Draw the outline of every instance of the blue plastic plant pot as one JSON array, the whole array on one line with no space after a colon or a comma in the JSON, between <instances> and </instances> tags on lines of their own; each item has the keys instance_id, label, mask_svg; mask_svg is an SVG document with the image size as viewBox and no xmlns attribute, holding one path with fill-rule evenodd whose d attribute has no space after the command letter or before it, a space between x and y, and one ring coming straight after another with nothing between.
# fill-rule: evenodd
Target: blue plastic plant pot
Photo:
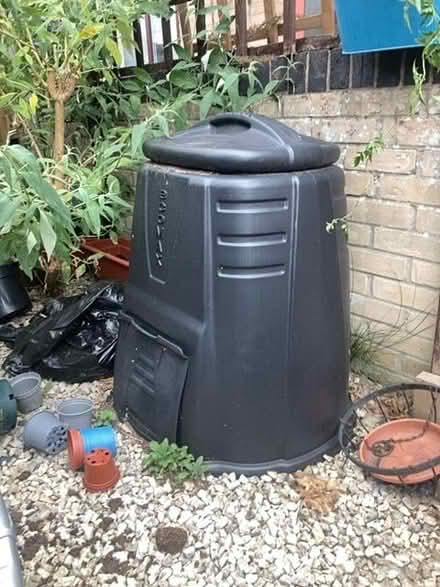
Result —
<instances>
[{"instance_id":1,"label":"blue plastic plant pot","mask_svg":"<svg viewBox=\"0 0 440 587\"><path fill-rule=\"evenodd\" d=\"M83 439L84 451L85 455L96 449L106 449L110 451L114 457L117 453L117 438L114 429L110 426L102 426L104 427L89 428L81 430L81 434Z\"/></svg>"}]
</instances>

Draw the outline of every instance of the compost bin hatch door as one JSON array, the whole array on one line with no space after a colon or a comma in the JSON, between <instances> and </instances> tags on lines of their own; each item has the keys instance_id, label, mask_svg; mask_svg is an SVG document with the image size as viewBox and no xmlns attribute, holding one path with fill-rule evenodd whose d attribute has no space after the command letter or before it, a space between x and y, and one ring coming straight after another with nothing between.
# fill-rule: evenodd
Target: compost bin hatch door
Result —
<instances>
[{"instance_id":1,"label":"compost bin hatch door","mask_svg":"<svg viewBox=\"0 0 440 587\"><path fill-rule=\"evenodd\" d=\"M171 138L161 138L144 142L144 154L155 163L228 174L245 173L274 173L306 170L330 165L338 159L340 151L337 145L302 135L278 121L261 115L232 113L219 115L177 134Z\"/></svg>"},{"instance_id":2,"label":"compost bin hatch door","mask_svg":"<svg viewBox=\"0 0 440 587\"><path fill-rule=\"evenodd\" d=\"M131 368L127 379L126 404L128 411L128 418L136 430L145 437L156 440L167 438L171 441L176 441L177 425L182 394L186 378L188 363L188 359L180 347L130 316L122 312L120 320L128 326L128 331L126 336L127 348L136 349L131 358Z\"/></svg>"}]
</instances>

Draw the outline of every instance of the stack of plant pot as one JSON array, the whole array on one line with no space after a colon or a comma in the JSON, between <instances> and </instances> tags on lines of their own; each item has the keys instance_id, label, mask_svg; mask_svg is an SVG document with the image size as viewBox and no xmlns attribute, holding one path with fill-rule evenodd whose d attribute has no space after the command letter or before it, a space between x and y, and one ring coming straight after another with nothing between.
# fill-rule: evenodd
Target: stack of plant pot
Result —
<instances>
[{"instance_id":1,"label":"stack of plant pot","mask_svg":"<svg viewBox=\"0 0 440 587\"><path fill-rule=\"evenodd\" d=\"M24 448L34 448L48 455L58 454L66 448L68 429L73 426L90 426L93 413L93 404L90 400L80 398L60 402L57 407L56 413L46 410L39 412L26 421L24 428ZM27 373L18 376L11 380L11 384L18 402L19 409L25 413L37 409L41 404L41 380L39 375L35 373Z\"/></svg>"},{"instance_id":2,"label":"stack of plant pot","mask_svg":"<svg viewBox=\"0 0 440 587\"><path fill-rule=\"evenodd\" d=\"M28 413L37 409L41 406L41 378L37 373L27 372L8 380L4 379L0 379L0 434L4 434L15 428L17 417L17 410L24 414Z\"/></svg>"},{"instance_id":3,"label":"stack of plant pot","mask_svg":"<svg viewBox=\"0 0 440 587\"><path fill-rule=\"evenodd\" d=\"M67 447L70 465L73 470L84 470L83 481L85 488L92 492L108 491L116 485L120 478L120 472L114 459L117 453L117 438L114 429L110 426L92 428L93 403L84 397L60 401L56 408L56 413L46 410L41 411L29 418L24 424L24 447L36 449L48 455L56 455ZM0 380L0 434L10 431L16 426L17 409L23 413L28 413L38 409L41 405L41 378L37 373L29 372L17 376L10 380Z\"/></svg>"},{"instance_id":4,"label":"stack of plant pot","mask_svg":"<svg viewBox=\"0 0 440 587\"><path fill-rule=\"evenodd\" d=\"M79 429L70 428L68 432L68 453L70 465L73 470L77 470L84 469L83 482L85 488L89 491L94 492L107 491L111 489L116 485L120 478L120 472L115 462L114 458L117 452L117 442L115 430L110 426L103 426L103 427Z\"/></svg>"}]
</instances>

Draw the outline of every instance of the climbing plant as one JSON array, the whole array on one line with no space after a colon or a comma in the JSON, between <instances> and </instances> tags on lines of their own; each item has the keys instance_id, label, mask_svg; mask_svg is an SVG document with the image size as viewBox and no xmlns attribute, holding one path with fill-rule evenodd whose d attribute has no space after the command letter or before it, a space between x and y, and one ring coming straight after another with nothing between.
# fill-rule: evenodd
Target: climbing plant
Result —
<instances>
[{"instance_id":1,"label":"climbing plant","mask_svg":"<svg viewBox=\"0 0 440 587\"><path fill-rule=\"evenodd\" d=\"M429 32L422 33L418 40L423 49L420 63L414 61L413 66L413 72L414 88L410 95L410 110L413 114L419 103L425 103L425 97L423 87L427 77L427 62L436 70L440 69L440 15L437 10L436 5L436 0L405 0L403 9L405 22L410 29L412 29L409 10L412 5L420 14L423 28Z\"/></svg>"}]
</instances>

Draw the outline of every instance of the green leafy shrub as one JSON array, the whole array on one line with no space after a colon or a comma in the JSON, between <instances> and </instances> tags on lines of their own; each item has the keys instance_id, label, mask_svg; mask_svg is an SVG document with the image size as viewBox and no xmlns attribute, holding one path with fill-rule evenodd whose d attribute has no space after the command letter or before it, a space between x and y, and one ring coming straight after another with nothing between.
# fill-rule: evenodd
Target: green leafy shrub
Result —
<instances>
[{"instance_id":1,"label":"green leafy shrub","mask_svg":"<svg viewBox=\"0 0 440 587\"><path fill-rule=\"evenodd\" d=\"M203 457L196 458L188 452L188 446L179 447L174 443L170 443L168 439L165 439L161 442L151 441L150 446L151 452L144 458L144 469L148 469L152 473L156 475L168 475L178 483L182 483L187 480L193 480L198 479L207 472L207 466L203 461Z\"/></svg>"},{"instance_id":2,"label":"green leafy shrub","mask_svg":"<svg viewBox=\"0 0 440 587\"><path fill-rule=\"evenodd\" d=\"M196 60L182 46L173 46L179 60L164 79L155 79L146 71L134 67L123 80L115 68L122 60L116 37L127 47L134 47L132 23L145 13L168 17L174 9L167 0L113 0L109 2L87 2L80 0L0 0L0 109L6 109L11 119L12 130L0 152L0 259L16 261L30 277L35 267L41 267L48 274L54 268L67 279L81 276L85 270L84 258L78 254L81 236L117 237L131 212L129 183L124 180L128 172L133 173L143 159L142 145L145 138L168 134L186 127L189 106L196 107L202 120L214 109L220 111L244 111L271 95L282 80L263 86L256 75L257 61L245 65L222 46L222 37L229 29L233 18L226 7L219 8L224 14L213 37L204 39L208 49L201 60ZM18 136L22 149L10 145L11 133ZM206 14L214 7L200 9ZM243 96L240 87L247 87Z\"/></svg>"}]
</instances>

